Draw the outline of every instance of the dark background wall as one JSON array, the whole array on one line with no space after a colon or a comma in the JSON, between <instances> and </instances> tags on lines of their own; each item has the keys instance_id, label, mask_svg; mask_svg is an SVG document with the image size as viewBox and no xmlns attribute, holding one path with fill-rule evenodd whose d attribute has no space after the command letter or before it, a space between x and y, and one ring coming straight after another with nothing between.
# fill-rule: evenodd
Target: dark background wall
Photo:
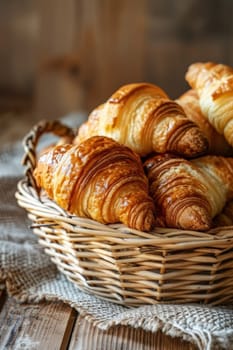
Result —
<instances>
[{"instance_id":1,"label":"dark background wall","mask_svg":"<svg viewBox=\"0 0 233 350\"><path fill-rule=\"evenodd\" d=\"M56 118L73 111L84 110L88 112L108 97L122 84L139 81L148 81L160 85L172 98L176 98L187 89L184 77L188 65L193 62L210 60L233 65L233 50L232 46L233 32L233 1L228 0L90 0L0 0L0 124L7 112L31 110L27 118Z\"/></svg>"}]
</instances>

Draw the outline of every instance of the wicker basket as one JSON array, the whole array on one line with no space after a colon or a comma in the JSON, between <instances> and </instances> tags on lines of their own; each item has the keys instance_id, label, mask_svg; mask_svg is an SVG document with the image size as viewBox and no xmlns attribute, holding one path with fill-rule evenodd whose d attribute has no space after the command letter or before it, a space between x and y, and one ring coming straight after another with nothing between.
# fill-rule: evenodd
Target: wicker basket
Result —
<instances>
[{"instance_id":1,"label":"wicker basket","mask_svg":"<svg viewBox=\"0 0 233 350\"><path fill-rule=\"evenodd\" d=\"M212 230L207 233L181 230L156 228L153 232L145 233L130 229L120 224L104 225L92 220L70 215L46 197L39 195L36 186L32 173L36 163L36 148L41 135L51 132L61 137L68 134L72 134L72 130L57 122L42 122L33 128L25 139L25 154L23 162L26 167L25 177L18 184L17 199L20 206L26 209L33 223L32 227L35 234L39 236L39 241L58 268L70 280L83 290L87 291L111 301L129 306L162 302L183 303L198 302L216 305L229 303L233 298L233 227L225 227Z\"/></svg>"}]
</instances>

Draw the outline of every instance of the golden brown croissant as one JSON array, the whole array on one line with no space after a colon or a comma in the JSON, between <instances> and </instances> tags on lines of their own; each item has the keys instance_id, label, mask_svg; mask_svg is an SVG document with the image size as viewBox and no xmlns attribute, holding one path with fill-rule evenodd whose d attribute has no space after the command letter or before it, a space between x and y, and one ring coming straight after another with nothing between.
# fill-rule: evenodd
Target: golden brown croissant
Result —
<instances>
[{"instance_id":1,"label":"golden brown croissant","mask_svg":"<svg viewBox=\"0 0 233 350\"><path fill-rule=\"evenodd\" d=\"M208 147L208 141L198 127L187 118L182 108L175 102L169 99L165 92L157 86L149 83L139 83L126 85L117 90L107 101L92 112L87 122L80 127L75 143L79 143L90 136L99 135L107 136L129 147L142 156L144 156L154 151L158 153L172 152L191 157L199 155L205 152Z\"/></svg>"},{"instance_id":2,"label":"golden brown croissant","mask_svg":"<svg viewBox=\"0 0 233 350\"><path fill-rule=\"evenodd\" d=\"M188 118L192 121L197 124L207 138L209 144L209 148L208 153L218 155L228 156L233 154L233 149L228 143L223 136L219 134L209 122L207 118L203 114L200 107L200 103L198 95L196 91L192 89L190 89L180 96L176 101L178 103L182 106Z\"/></svg>"},{"instance_id":3,"label":"golden brown croissant","mask_svg":"<svg viewBox=\"0 0 233 350\"><path fill-rule=\"evenodd\" d=\"M208 119L211 124L216 130L218 133L222 134L230 145L233 146L233 69L230 67L222 64L218 64L211 62L205 63L195 63L190 65L186 74L186 79L190 86L197 91L200 99L200 105L202 112Z\"/></svg>"},{"instance_id":4,"label":"golden brown croissant","mask_svg":"<svg viewBox=\"0 0 233 350\"><path fill-rule=\"evenodd\" d=\"M154 219L154 206L153 201L148 194L148 180L144 173L143 167L139 156L127 147L119 144L113 140L106 137L97 136L90 138L78 145L63 145L54 147L52 150L43 153L39 159L34 174L38 186L43 188L52 199L63 208L69 212L82 217L88 217L103 223L110 223L121 222L130 227L143 231L149 231L153 225Z\"/></svg>"},{"instance_id":5,"label":"golden brown croissant","mask_svg":"<svg viewBox=\"0 0 233 350\"><path fill-rule=\"evenodd\" d=\"M144 165L148 175L150 186L150 193L158 207L161 215L164 219L166 226L200 231L209 229L216 214L220 213L227 201L233 197L233 158L227 158L215 156L206 156L190 161L167 154L155 156L147 160Z\"/></svg>"}]
</instances>

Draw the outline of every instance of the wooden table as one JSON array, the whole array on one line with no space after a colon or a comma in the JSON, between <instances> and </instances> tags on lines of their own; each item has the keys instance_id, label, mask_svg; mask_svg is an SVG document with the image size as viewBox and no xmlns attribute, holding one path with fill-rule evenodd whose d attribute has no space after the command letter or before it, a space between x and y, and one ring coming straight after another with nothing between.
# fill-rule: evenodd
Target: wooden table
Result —
<instances>
[{"instance_id":1,"label":"wooden table","mask_svg":"<svg viewBox=\"0 0 233 350\"><path fill-rule=\"evenodd\" d=\"M99 329L86 319L78 314L74 309L60 302L50 302L35 304L19 304L3 292L0 292L0 350L35 350L39 349L44 350L66 349L73 350L150 350L154 349L159 350L196 350L195 346L178 338L173 338L163 335L160 331L156 334L139 329L135 329L124 326L119 326L116 328L105 331Z\"/></svg>"}]
</instances>

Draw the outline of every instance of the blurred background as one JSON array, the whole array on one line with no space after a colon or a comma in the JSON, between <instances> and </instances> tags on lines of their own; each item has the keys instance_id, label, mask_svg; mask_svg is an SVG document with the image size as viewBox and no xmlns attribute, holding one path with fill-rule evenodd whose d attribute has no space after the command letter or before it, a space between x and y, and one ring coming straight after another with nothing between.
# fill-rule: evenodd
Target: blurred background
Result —
<instances>
[{"instance_id":1,"label":"blurred background","mask_svg":"<svg viewBox=\"0 0 233 350\"><path fill-rule=\"evenodd\" d=\"M106 100L118 87L126 83L144 81L152 82L162 87L171 98L176 98L188 88L184 76L188 66L195 61L214 61L233 65L233 23L232 19L233 9L233 1L229 0L70 0L0 0L0 138L3 143L19 139L39 120L60 118L71 113L82 113L86 115L99 104Z\"/></svg>"}]
</instances>

